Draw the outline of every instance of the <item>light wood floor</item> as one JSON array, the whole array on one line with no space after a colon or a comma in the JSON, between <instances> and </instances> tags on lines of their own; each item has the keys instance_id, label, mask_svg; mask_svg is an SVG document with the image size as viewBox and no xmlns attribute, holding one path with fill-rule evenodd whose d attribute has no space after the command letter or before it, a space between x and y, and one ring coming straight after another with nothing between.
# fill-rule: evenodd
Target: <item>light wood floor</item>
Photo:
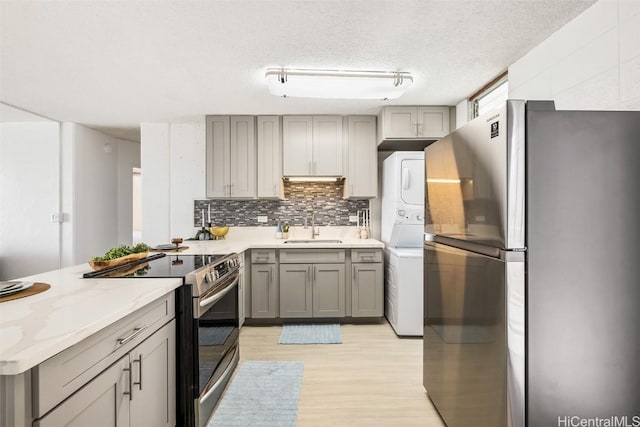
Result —
<instances>
[{"instance_id":1,"label":"light wood floor","mask_svg":"<svg viewBox=\"0 0 640 427\"><path fill-rule=\"evenodd\" d=\"M329 345L277 345L281 326L243 326L240 335L241 362L245 360L304 360L304 374L299 404L297 427L340 427L378 426L401 427L408 426L445 427L428 398L422 384L422 339L397 337L387 322L374 325L341 325L343 344Z\"/></svg>"}]
</instances>

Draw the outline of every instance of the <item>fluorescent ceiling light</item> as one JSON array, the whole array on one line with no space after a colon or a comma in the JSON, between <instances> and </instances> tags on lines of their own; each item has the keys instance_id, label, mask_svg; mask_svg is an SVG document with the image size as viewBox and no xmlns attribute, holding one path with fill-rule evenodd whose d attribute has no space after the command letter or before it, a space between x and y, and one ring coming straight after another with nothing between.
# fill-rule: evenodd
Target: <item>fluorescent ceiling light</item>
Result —
<instances>
[{"instance_id":1,"label":"fluorescent ceiling light","mask_svg":"<svg viewBox=\"0 0 640 427\"><path fill-rule=\"evenodd\" d=\"M340 179L342 178L340 177L318 177L310 176L308 177L286 177L287 180L291 182L335 182Z\"/></svg>"},{"instance_id":2,"label":"fluorescent ceiling light","mask_svg":"<svg viewBox=\"0 0 640 427\"><path fill-rule=\"evenodd\" d=\"M284 97L330 98L339 99L394 99L400 97L413 82L412 76L406 72L358 71L318 70L271 68L266 71L265 77L271 94Z\"/></svg>"}]
</instances>

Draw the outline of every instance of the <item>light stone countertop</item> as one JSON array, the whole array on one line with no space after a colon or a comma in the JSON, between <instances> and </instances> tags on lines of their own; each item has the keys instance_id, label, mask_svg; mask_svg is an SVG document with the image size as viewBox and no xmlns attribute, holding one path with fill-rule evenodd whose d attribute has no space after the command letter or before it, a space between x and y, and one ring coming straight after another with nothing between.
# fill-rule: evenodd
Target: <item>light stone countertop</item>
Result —
<instances>
[{"instance_id":1,"label":"light stone countertop","mask_svg":"<svg viewBox=\"0 0 640 427\"><path fill-rule=\"evenodd\" d=\"M321 242L305 243L285 243L286 240L311 240L311 230L300 227L291 227L288 239L275 239L275 227L232 227L223 240L206 241L186 240L180 245L189 247L178 254L225 254L234 252L239 253L249 249L273 248L278 249L298 249L331 248L335 249L352 248L384 248L384 243L375 239L357 239L355 227L319 227L320 235L314 238ZM323 243L322 240L341 240L343 243Z\"/></svg>"},{"instance_id":2,"label":"light stone countertop","mask_svg":"<svg viewBox=\"0 0 640 427\"><path fill-rule=\"evenodd\" d=\"M22 278L21 280L49 283L52 287L43 293L11 301L0 303L0 375L17 375L35 366L181 286L183 280L174 278L166 279L125 278L115 279L83 279L81 275L91 270L87 263ZM320 227L320 235L315 238L319 240L342 240L342 243L320 243L290 244L275 238L275 227L233 227L224 240L210 241L184 241L182 245L190 247L179 254L225 254L233 252L240 253L251 248L308 248L384 248L384 243L374 239L356 239L355 227ZM310 229L291 227L288 239L310 239Z\"/></svg>"},{"instance_id":3,"label":"light stone countertop","mask_svg":"<svg viewBox=\"0 0 640 427\"><path fill-rule=\"evenodd\" d=\"M75 266L23 278L21 280L49 283L51 288L42 293L15 300L0 303L0 375L16 375L26 371L58 353L76 344L104 328L158 299L182 285L182 279L83 279L81 275L91 270L87 263Z\"/></svg>"}]
</instances>

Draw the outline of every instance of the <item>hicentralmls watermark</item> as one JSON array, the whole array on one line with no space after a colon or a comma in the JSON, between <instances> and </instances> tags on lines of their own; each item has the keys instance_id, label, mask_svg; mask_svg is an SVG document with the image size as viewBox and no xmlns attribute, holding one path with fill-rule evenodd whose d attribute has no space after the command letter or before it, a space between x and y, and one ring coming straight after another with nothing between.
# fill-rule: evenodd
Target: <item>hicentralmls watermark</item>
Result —
<instances>
[{"instance_id":1,"label":"hicentralmls watermark","mask_svg":"<svg viewBox=\"0 0 640 427\"><path fill-rule=\"evenodd\" d=\"M559 416L557 426L560 427L640 427L640 415L633 416L618 416L602 417L586 418L578 416Z\"/></svg>"}]
</instances>

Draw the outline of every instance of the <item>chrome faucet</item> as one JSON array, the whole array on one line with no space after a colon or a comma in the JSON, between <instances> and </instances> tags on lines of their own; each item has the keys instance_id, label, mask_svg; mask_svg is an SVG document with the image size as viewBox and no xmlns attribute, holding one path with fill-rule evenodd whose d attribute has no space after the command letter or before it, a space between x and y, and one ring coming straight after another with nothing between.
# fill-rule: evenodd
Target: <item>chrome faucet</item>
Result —
<instances>
[{"instance_id":1,"label":"chrome faucet","mask_svg":"<svg viewBox=\"0 0 640 427\"><path fill-rule=\"evenodd\" d=\"M316 236L319 236L319 230L320 229L315 226L315 199L316 198L312 199L312 203L311 224L311 239L315 239ZM307 229L307 217L305 217L304 220L304 229Z\"/></svg>"}]
</instances>

